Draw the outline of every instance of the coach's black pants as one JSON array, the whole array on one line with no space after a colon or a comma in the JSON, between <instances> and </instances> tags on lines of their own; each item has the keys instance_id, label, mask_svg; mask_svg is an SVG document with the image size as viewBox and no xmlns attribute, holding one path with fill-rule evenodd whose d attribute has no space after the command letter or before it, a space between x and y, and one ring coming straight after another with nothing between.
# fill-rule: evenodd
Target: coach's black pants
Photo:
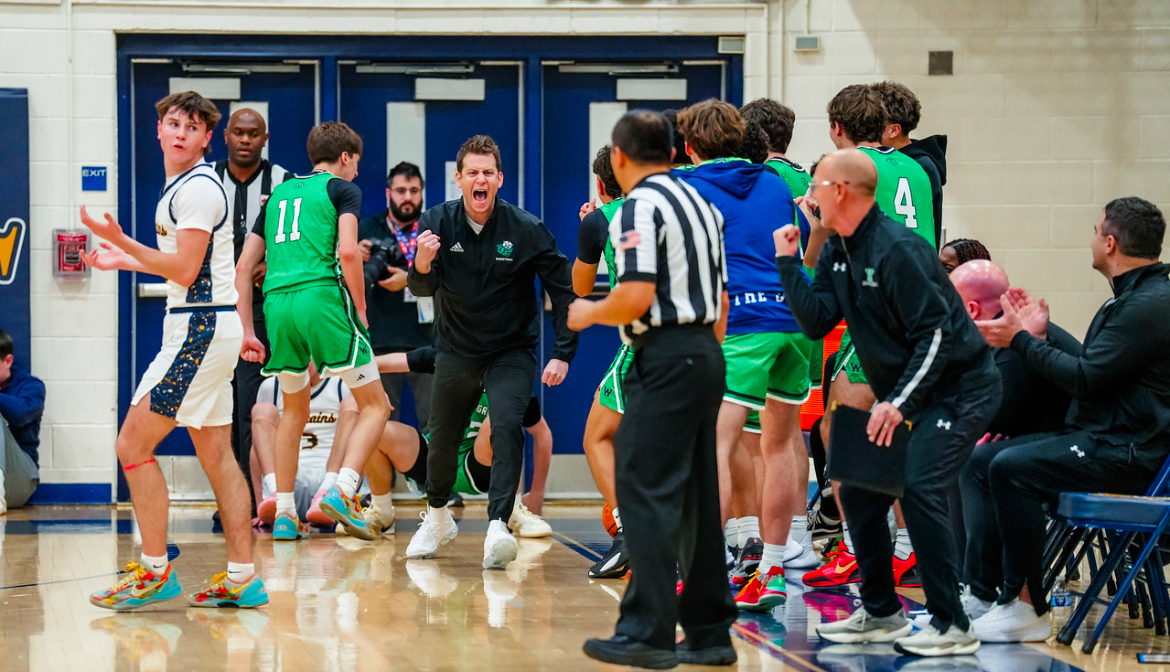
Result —
<instances>
[{"instance_id":1,"label":"coach's black pants","mask_svg":"<svg viewBox=\"0 0 1170 672\"><path fill-rule=\"evenodd\" d=\"M1005 603L1017 597L1026 584L1038 615L1047 612L1047 605L1042 586L1042 559L1046 536L1046 521L1043 505L1057 506L1061 492L1099 492L1142 495L1157 475L1144 467L1119 460L1096 457L1096 442L1085 432L1028 435L976 447L961 476L964 514L968 538L964 575L975 596L988 601L997 600L996 588L1003 588L998 600Z\"/></svg>"},{"instance_id":2,"label":"coach's black pants","mask_svg":"<svg viewBox=\"0 0 1170 672\"><path fill-rule=\"evenodd\" d=\"M621 510L632 573L622 604L616 632L656 648L675 649L675 624L681 622L692 648L730 645L729 627L738 615L727 586L723 538L720 523L716 449L716 423L724 386L725 369L722 352L710 326L664 327L643 336L624 384L627 395L626 411L615 437L616 494ZM676 562L685 583L681 595L676 596L675 575Z\"/></svg>"},{"instance_id":3,"label":"coach's black pants","mask_svg":"<svg viewBox=\"0 0 1170 672\"><path fill-rule=\"evenodd\" d=\"M915 551L929 610L940 630L945 631L952 623L965 630L969 622L961 607L958 590L958 558L949 521L948 493L974 446L998 410L1002 391L1000 376L988 359L987 366L955 383L949 389L936 391L927 407L911 419L913 427L908 448L905 491L901 500L902 511ZM896 593L892 566L893 552L887 521L887 514L894 497L842 483L839 497L844 508L862 577L861 596L866 609L875 616L884 617L898 612L903 608Z\"/></svg>"},{"instance_id":4,"label":"coach's black pants","mask_svg":"<svg viewBox=\"0 0 1170 672\"><path fill-rule=\"evenodd\" d=\"M489 520L509 520L522 473L524 442L522 420L531 397L537 366L535 352L531 350L515 350L489 358L476 358L440 351L436 355L429 423L430 429L427 490L430 506L438 508L447 504L456 479L458 466L458 448L483 389L487 393L493 455L488 512Z\"/></svg>"}]
</instances>

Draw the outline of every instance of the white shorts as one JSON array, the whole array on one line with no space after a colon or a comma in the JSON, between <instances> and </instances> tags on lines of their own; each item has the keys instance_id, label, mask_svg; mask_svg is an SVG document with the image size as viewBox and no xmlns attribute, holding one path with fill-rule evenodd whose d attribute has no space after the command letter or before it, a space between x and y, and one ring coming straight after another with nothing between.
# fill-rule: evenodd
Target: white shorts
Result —
<instances>
[{"instance_id":1,"label":"white shorts","mask_svg":"<svg viewBox=\"0 0 1170 672\"><path fill-rule=\"evenodd\" d=\"M217 310L203 310L196 312L168 312L164 320L162 348L143 376L132 398L132 405L137 405L142 398L149 395L150 409L154 412L174 420L181 426L199 429L205 426L230 425L232 421L233 399L231 383L242 345L243 333L242 322L233 307Z\"/></svg>"}]
</instances>

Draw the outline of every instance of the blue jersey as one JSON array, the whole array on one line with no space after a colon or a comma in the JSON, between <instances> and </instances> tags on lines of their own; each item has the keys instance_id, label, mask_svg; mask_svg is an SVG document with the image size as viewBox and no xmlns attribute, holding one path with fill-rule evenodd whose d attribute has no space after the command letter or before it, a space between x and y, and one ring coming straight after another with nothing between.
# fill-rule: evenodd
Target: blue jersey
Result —
<instances>
[{"instance_id":1,"label":"blue jersey","mask_svg":"<svg viewBox=\"0 0 1170 672\"><path fill-rule=\"evenodd\" d=\"M803 250L809 237L809 224L794 202L792 194L784 180L762 165L736 159L723 159L703 163L692 170L675 172L716 206L724 216L724 241L730 305L727 333L731 335L772 332L800 332L799 328L786 303L776 267L773 232L784 225L797 223L800 229Z\"/></svg>"}]
</instances>

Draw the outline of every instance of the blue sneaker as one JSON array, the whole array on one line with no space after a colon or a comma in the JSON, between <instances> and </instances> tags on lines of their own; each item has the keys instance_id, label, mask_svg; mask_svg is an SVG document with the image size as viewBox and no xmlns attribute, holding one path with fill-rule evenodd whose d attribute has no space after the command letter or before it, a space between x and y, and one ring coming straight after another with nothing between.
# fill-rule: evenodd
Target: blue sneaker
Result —
<instances>
[{"instance_id":1,"label":"blue sneaker","mask_svg":"<svg viewBox=\"0 0 1170 672\"><path fill-rule=\"evenodd\" d=\"M103 591L96 592L90 596L91 604L103 608L118 611L128 610L138 608L154 602L161 602L177 596L183 591L174 571L169 564L164 575L156 576L137 562L129 562L125 569L127 574L113 586Z\"/></svg>"},{"instance_id":2,"label":"blue sneaker","mask_svg":"<svg viewBox=\"0 0 1170 672\"><path fill-rule=\"evenodd\" d=\"M344 527L347 534L354 537L369 541L376 539L376 534L370 529L363 516L361 507L357 500L346 497L337 486L332 486L320 502L321 510Z\"/></svg>"},{"instance_id":3,"label":"blue sneaker","mask_svg":"<svg viewBox=\"0 0 1170 672\"><path fill-rule=\"evenodd\" d=\"M307 526L296 519L285 514L281 514L276 516L273 529L273 540L290 540L294 541L302 538L307 535L308 530Z\"/></svg>"},{"instance_id":4,"label":"blue sneaker","mask_svg":"<svg viewBox=\"0 0 1170 672\"><path fill-rule=\"evenodd\" d=\"M228 586L226 571L214 576L208 589L188 596L189 606L201 607L254 608L268 603L269 599L262 581L258 574L254 574L247 582L238 586Z\"/></svg>"}]
</instances>

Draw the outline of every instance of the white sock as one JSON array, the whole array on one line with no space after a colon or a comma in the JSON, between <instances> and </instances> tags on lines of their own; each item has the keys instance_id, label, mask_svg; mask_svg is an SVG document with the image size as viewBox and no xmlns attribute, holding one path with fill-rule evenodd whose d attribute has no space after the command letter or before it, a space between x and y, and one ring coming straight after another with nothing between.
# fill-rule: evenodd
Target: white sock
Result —
<instances>
[{"instance_id":1,"label":"white sock","mask_svg":"<svg viewBox=\"0 0 1170 672\"><path fill-rule=\"evenodd\" d=\"M276 477L274 473L264 474L262 481L262 495L264 499L266 499L276 492Z\"/></svg>"},{"instance_id":2,"label":"white sock","mask_svg":"<svg viewBox=\"0 0 1170 672\"><path fill-rule=\"evenodd\" d=\"M327 472L316 494L316 495L320 495L326 492L337 483L339 474L336 472Z\"/></svg>"},{"instance_id":3,"label":"white sock","mask_svg":"<svg viewBox=\"0 0 1170 672\"><path fill-rule=\"evenodd\" d=\"M613 508L611 512L615 522L618 532L623 532L624 528L622 524L618 508Z\"/></svg>"},{"instance_id":4,"label":"white sock","mask_svg":"<svg viewBox=\"0 0 1170 672\"><path fill-rule=\"evenodd\" d=\"M228 562L227 578L232 584L240 585L246 582L255 574L254 563L240 563Z\"/></svg>"},{"instance_id":5,"label":"white sock","mask_svg":"<svg viewBox=\"0 0 1170 672\"><path fill-rule=\"evenodd\" d=\"M913 552L913 548L911 542L908 530L904 529L898 529L896 535L894 550L894 556L900 560L907 560Z\"/></svg>"},{"instance_id":6,"label":"white sock","mask_svg":"<svg viewBox=\"0 0 1170 672\"><path fill-rule=\"evenodd\" d=\"M852 555L854 553L854 549L849 530L847 523L843 523L843 541L845 548L844 550Z\"/></svg>"},{"instance_id":7,"label":"white sock","mask_svg":"<svg viewBox=\"0 0 1170 672\"><path fill-rule=\"evenodd\" d=\"M391 492L388 492L383 495L372 495L372 504L385 512L390 513L394 512L393 498Z\"/></svg>"},{"instance_id":8,"label":"white sock","mask_svg":"<svg viewBox=\"0 0 1170 672\"><path fill-rule=\"evenodd\" d=\"M296 507L295 494L290 492L288 493L281 493L276 493L277 503L276 515L286 514L295 520L298 516Z\"/></svg>"},{"instance_id":9,"label":"white sock","mask_svg":"<svg viewBox=\"0 0 1170 672\"><path fill-rule=\"evenodd\" d=\"M352 469L342 467L338 475L336 485L345 496L352 499L356 492L360 482L360 474Z\"/></svg>"},{"instance_id":10,"label":"white sock","mask_svg":"<svg viewBox=\"0 0 1170 672\"><path fill-rule=\"evenodd\" d=\"M749 539L760 537L758 517L752 516L742 517L738 519L738 541L737 546L741 548L745 547Z\"/></svg>"},{"instance_id":11,"label":"white sock","mask_svg":"<svg viewBox=\"0 0 1170 672\"><path fill-rule=\"evenodd\" d=\"M167 555L159 556L149 556L143 553L140 559L140 564L156 577L160 577L165 574L169 563Z\"/></svg>"},{"instance_id":12,"label":"white sock","mask_svg":"<svg viewBox=\"0 0 1170 672\"><path fill-rule=\"evenodd\" d=\"M758 570L762 574L767 574L774 568L781 568L783 564L783 559L786 548L786 544L772 544L764 543L764 549Z\"/></svg>"},{"instance_id":13,"label":"white sock","mask_svg":"<svg viewBox=\"0 0 1170 672\"><path fill-rule=\"evenodd\" d=\"M808 534L807 529L807 516L793 516L790 531L789 537L802 542L804 537Z\"/></svg>"},{"instance_id":14,"label":"white sock","mask_svg":"<svg viewBox=\"0 0 1170 672\"><path fill-rule=\"evenodd\" d=\"M724 536L726 545L730 547L738 547L738 530L739 528L738 519L734 518L730 518L725 525L724 530Z\"/></svg>"}]
</instances>

